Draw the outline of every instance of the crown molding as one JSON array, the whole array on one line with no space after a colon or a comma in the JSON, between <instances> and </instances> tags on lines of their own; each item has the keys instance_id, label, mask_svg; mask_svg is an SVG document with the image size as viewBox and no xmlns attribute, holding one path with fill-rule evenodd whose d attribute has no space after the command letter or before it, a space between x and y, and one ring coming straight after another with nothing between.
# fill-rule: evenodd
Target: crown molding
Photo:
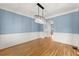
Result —
<instances>
[{"instance_id":1,"label":"crown molding","mask_svg":"<svg viewBox=\"0 0 79 59\"><path fill-rule=\"evenodd\" d=\"M55 17L64 15L75 12L79 11L78 7L77 9L76 9L69 11L62 13L57 14L52 16L46 17L44 18L46 19L50 19ZM7 11L9 11L16 14L25 16L31 18L35 19L35 17L23 14L23 13L18 12L5 8L0 8L1 9Z\"/></svg>"},{"instance_id":2,"label":"crown molding","mask_svg":"<svg viewBox=\"0 0 79 59\"><path fill-rule=\"evenodd\" d=\"M33 16L26 15L22 13L18 12L5 8L0 8L1 9L7 11L20 15L24 16L35 19Z\"/></svg>"},{"instance_id":3,"label":"crown molding","mask_svg":"<svg viewBox=\"0 0 79 59\"><path fill-rule=\"evenodd\" d=\"M77 9L76 9L69 11L62 13L57 14L52 16L46 17L46 19L50 19L55 17L64 15L75 12L79 11L78 7Z\"/></svg>"}]
</instances>

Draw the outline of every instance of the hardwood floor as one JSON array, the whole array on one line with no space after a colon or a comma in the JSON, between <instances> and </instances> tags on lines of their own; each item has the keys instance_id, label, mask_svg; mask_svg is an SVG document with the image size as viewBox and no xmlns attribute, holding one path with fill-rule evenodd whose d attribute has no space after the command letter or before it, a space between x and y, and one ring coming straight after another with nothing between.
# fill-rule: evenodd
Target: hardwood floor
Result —
<instances>
[{"instance_id":1,"label":"hardwood floor","mask_svg":"<svg viewBox=\"0 0 79 59\"><path fill-rule=\"evenodd\" d=\"M14 46L1 50L0 51L0 55L3 56L27 56L25 55L32 56L78 56L79 54L76 53L79 53L78 51L73 49L72 46L60 43L53 41L50 37L48 38L42 38L44 39L39 38L33 41L28 42Z\"/></svg>"}]
</instances>

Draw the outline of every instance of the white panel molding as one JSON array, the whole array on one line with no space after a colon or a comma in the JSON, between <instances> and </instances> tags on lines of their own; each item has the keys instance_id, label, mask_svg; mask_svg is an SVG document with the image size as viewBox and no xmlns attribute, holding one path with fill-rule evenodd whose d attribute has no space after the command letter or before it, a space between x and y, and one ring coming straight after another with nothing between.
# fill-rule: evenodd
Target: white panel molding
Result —
<instances>
[{"instance_id":1,"label":"white panel molding","mask_svg":"<svg viewBox=\"0 0 79 59\"><path fill-rule=\"evenodd\" d=\"M79 11L78 7L77 9L76 9L69 11L57 14L52 16L46 17L46 19L50 19L55 17L64 15L75 12Z\"/></svg>"},{"instance_id":2,"label":"white panel molding","mask_svg":"<svg viewBox=\"0 0 79 59\"><path fill-rule=\"evenodd\" d=\"M43 38L48 36L50 35L44 32L30 32L28 33L22 33L10 34L3 34L1 35L0 33L0 49L2 49L12 46L26 42L37 39L38 38Z\"/></svg>"},{"instance_id":3,"label":"white panel molding","mask_svg":"<svg viewBox=\"0 0 79 59\"><path fill-rule=\"evenodd\" d=\"M52 40L59 42L66 44L73 45L73 46L77 46L79 49L79 34L75 34L67 33L55 33L51 36L55 38Z\"/></svg>"}]
</instances>

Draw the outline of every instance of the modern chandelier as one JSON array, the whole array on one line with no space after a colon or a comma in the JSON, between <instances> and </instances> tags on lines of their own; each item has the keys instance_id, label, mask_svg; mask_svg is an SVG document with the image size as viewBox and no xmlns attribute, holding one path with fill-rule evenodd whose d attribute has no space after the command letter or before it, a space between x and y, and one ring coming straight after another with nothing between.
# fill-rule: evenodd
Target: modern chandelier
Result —
<instances>
[{"instance_id":1,"label":"modern chandelier","mask_svg":"<svg viewBox=\"0 0 79 59\"><path fill-rule=\"evenodd\" d=\"M45 9L41 4L37 3L38 9L38 14L36 15L35 16L35 21L36 23L45 24L46 23L45 18L43 12L44 14L44 9ZM39 15L39 9L40 7L42 10L42 15Z\"/></svg>"}]
</instances>

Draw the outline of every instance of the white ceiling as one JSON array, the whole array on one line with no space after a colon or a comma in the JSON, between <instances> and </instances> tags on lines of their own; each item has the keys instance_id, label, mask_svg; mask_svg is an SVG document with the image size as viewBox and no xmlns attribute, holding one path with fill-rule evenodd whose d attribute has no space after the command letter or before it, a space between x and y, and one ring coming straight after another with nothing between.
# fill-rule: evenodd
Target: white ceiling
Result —
<instances>
[{"instance_id":1,"label":"white ceiling","mask_svg":"<svg viewBox=\"0 0 79 59\"><path fill-rule=\"evenodd\" d=\"M40 3L43 7L44 5L45 11L44 12L44 16L47 17L54 16L54 15L66 12L76 9L79 7L79 4L77 3ZM19 13L23 14L27 16L28 15L29 16L33 16L37 14L38 7L37 7L36 3L0 3L0 8L6 9ZM40 8L40 14L41 16L41 11L42 11Z\"/></svg>"}]
</instances>

